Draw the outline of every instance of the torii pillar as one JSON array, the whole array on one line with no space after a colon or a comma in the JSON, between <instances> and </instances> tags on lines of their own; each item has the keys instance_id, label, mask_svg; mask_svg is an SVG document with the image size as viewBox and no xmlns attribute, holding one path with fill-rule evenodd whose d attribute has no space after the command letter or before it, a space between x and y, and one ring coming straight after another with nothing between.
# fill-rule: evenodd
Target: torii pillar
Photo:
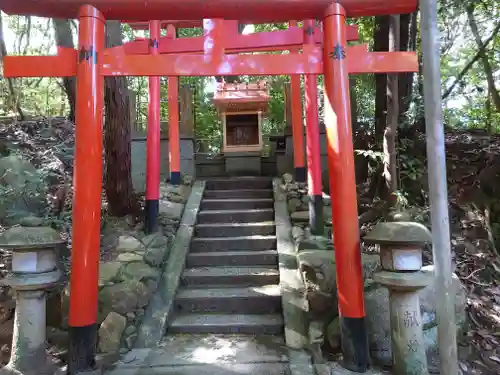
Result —
<instances>
[{"instance_id":1,"label":"torii pillar","mask_svg":"<svg viewBox=\"0 0 500 375\"><path fill-rule=\"evenodd\" d=\"M353 146L352 137L349 86L349 73L346 61L346 14L344 8L337 2L327 8L323 22L324 32L323 64L325 88L325 122L328 144L328 164L331 194L338 199L332 199L332 215L336 262L337 266L337 290L340 316L341 344L344 357L343 367L356 372L365 372L369 364L369 352L365 319L364 290L360 246Z\"/></svg>"},{"instance_id":2,"label":"torii pillar","mask_svg":"<svg viewBox=\"0 0 500 375\"><path fill-rule=\"evenodd\" d=\"M160 77L156 76L154 77L149 77L149 91L148 114L147 143L146 189L145 214L145 231L149 234L157 231L158 228L157 219L159 208L160 161ZM159 42L160 36L160 21L156 20L150 22L150 38L149 51L151 55L158 55Z\"/></svg>"},{"instance_id":3,"label":"torii pillar","mask_svg":"<svg viewBox=\"0 0 500 375\"><path fill-rule=\"evenodd\" d=\"M169 134L169 156L170 178L170 183L174 185L179 185L181 181L180 162L180 142L179 119L179 77L175 76L168 77L168 112ZM176 39L176 28L172 25L167 25L167 35L173 39Z\"/></svg>"},{"instance_id":4,"label":"torii pillar","mask_svg":"<svg viewBox=\"0 0 500 375\"><path fill-rule=\"evenodd\" d=\"M318 100L317 75L309 74L304 74L305 98L306 128L306 148L308 177L309 209L309 214L311 233L315 235L320 235L324 233L324 227L322 176L320 145L320 140L318 115ZM314 44L315 20L306 20L303 27L304 31L304 41L308 44Z\"/></svg>"}]
</instances>

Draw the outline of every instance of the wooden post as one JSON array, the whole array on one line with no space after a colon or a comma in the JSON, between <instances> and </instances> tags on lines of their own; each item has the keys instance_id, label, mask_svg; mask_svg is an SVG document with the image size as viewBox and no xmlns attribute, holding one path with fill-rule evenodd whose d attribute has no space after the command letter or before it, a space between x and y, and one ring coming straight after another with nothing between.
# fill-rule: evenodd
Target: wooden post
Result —
<instances>
[{"instance_id":1,"label":"wooden post","mask_svg":"<svg viewBox=\"0 0 500 375\"><path fill-rule=\"evenodd\" d=\"M292 95L291 84L288 82L284 84L285 107L285 121L286 125L284 133L288 134L292 133L292 127L293 129L292 120Z\"/></svg>"},{"instance_id":2,"label":"wooden post","mask_svg":"<svg viewBox=\"0 0 500 375\"><path fill-rule=\"evenodd\" d=\"M180 112L181 128L180 130L181 136L188 137L194 137L194 114L193 97L191 89L189 85L186 84L181 87L180 92Z\"/></svg>"}]
</instances>

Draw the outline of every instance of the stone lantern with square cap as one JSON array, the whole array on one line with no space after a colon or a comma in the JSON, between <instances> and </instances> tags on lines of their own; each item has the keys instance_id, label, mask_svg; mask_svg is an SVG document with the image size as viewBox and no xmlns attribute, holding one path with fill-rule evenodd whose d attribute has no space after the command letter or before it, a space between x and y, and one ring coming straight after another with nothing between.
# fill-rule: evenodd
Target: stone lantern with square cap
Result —
<instances>
[{"instance_id":1,"label":"stone lantern with square cap","mask_svg":"<svg viewBox=\"0 0 500 375\"><path fill-rule=\"evenodd\" d=\"M0 248L12 249L12 265L10 271L2 283L12 287L16 300L16 305L11 359L8 364L0 370L0 375L13 374L31 375L52 373L54 369L48 361L45 353L46 329L46 292L58 282L62 274L58 266L58 249L64 242L60 237L59 233L51 228L43 227L14 227L4 232L0 237Z\"/></svg>"},{"instance_id":2,"label":"stone lantern with square cap","mask_svg":"<svg viewBox=\"0 0 500 375\"><path fill-rule=\"evenodd\" d=\"M415 222L411 222L409 216L403 213L394 215L395 222L380 222L362 240L367 244L375 244L380 246L380 251L382 270L373 275L374 281L388 288L389 292L389 305L391 328L391 337L394 372L398 374L417 375L428 374L422 329L422 321L418 291L429 285L432 280L432 275L422 271L422 252L424 245L431 243L432 239L430 231L423 225Z\"/></svg>"}]
</instances>

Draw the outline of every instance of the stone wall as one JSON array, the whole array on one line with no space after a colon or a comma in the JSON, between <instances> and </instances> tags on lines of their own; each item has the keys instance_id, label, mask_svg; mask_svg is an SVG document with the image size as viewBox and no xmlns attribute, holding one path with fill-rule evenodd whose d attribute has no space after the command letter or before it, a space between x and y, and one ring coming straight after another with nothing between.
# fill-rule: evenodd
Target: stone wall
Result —
<instances>
[{"instance_id":1,"label":"stone wall","mask_svg":"<svg viewBox=\"0 0 500 375\"><path fill-rule=\"evenodd\" d=\"M312 236L309 227L309 221L307 188L306 184L294 182L291 174L283 174L281 189L286 194L288 209L292 225L292 234L295 245L296 257L305 287L305 298L308 305L309 345L316 363L323 361L326 356L340 352L341 347L340 326L337 301L335 249L330 237ZM389 298L387 289L375 283L371 277L380 267L379 254L368 254L362 253L361 257L364 279L365 307L371 357L375 364L390 365L392 361L390 320L389 315ZM433 284L421 291L420 298L425 343L429 370L436 370L439 366L439 354L437 340L437 331L435 285ZM453 281L453 291L455 295L456 324L459 333L463 332L466 320L465 314L466 292L455 274ZM330 198L324 193L325 217L331 217ZM427 271L433 272L433 266L427 266Z\"/></svg>"},{"instance_id":2,"label":"stone wall","mask_svg":"<svg viewBox=\"0 0 500 375\"><path fill-rule=\"evenodd\" d=\"M147 141L145 136L135 136L132 140L131 145L132 177L134 188L137 193L145 193L146 177ZM194 138L188 137L181 137L180 141L181 161L180 160L181 175L195 176L196 172L194 157ZM170 174L169 161L169 139L162 136L160 143L160 176L162 181L166 181Z\"/></svg>"},{"instance_id":3,"label":"stone wall","mask_svg":"<svg viewBox=\"0 0 500 375\"><path fill-rule=\"evenodd\" d=\"M185 204L190 194L192 179L185 176L184 185L174 186L163 183L160 188L159 217L160 230L157 234L145 235L142 230L142 226L136 226L124 220L105 221L102 231L101 246L101 259L99 273L98 352L103 354L122 353L132 349L138 336L138 328L141 323L150 299L157 290L161 275L161 271L167 259L183 213ZM64 290L62 306L64 316L69 306L69 284ZM68 323L63 323L65 329Z\"/></svg>"}]
</instances>

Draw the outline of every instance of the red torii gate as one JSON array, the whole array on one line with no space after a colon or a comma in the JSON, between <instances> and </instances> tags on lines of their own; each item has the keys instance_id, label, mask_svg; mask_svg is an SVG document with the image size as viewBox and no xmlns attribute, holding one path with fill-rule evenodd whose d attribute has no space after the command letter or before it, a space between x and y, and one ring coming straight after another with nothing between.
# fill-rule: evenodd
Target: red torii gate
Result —
<instances>
[{"instance_id":1,"label":"red torii gate","mask_svg":"<svg viewBox=\"0 0 500 375\"><path fill-rule=\"evenodd\" d=\"M305 21L303 28L298 28L296 20L290 22L290 29L283 31L261 32L244 35L238 34L238 20L219 20L222 30L220 39L227 53L233 53L257 51L278 51L289 48L296 53L303 44L322 44L322 29L315 26L314 21ZM317 81L316 75L305 75L305 99L306 114L308 182L310 201L310 226L313 234L323 234L324 227L319 128L318 120ZM166 20L147 23L127 22L135 30L150 30L150 40L143 38L114 48L124 50L126 54L134 54L203 53L205 36L175 39L175 29L180 26L187 28L203 27L203 21L170 21ZM145 227L147 234L157 231L157 221L159 192L160 158L159 142L160 132L160 121L158 113L160 100L159 77L149 77L149 86L146 191L145 220ZM296 181L305 182L306 174L304 155L304 147L301 92L299 75L293 75L291 81L293 138L294 148L294 162ZM178 106L172 105L169 109L169 150L171 177L171 183L176 184L180 183L180 172L179 121ZM177 77L169 77L168 95L170 103L178 103ZM347 41L356 40L358 35L356 26L347 26ZM167 29L167 36L159 37L161 28Z\"/></svg>"},{"instance_id":2,"label":"red torii gate","mask_svg":"<svg viewBox=\"0 0 500 375\"><path fill-rule=\"evenodd\" d=\"M416 71L418 67L416 55L408 52L388 53L368 53L366 46L347 47L345 16L366 16L378 14L407 13L416 9L416 0L401 0L396 3L383 0L296 0L205 0L122 0L4 0L2 6L7 13L67 18L79 18L79 51L59 47L57 56L11 56L5 58L4 73L6 77L37 76L77 76L76 141L74 178L75 184L73 215L73 246L71 276L70 325L70 373L76 373L93 367L97 317L101 187L102 161L103 82L105 76L180 76L325 74L325 120L328 142L328 162L331 192L340 199L332 199L338 296L341 321L342 344L345 368L364 373L369 364L363 293L363 281L359 245L359 236L353 150L349 98L348 74L361 73L395 73ZM256 22L322 18L323 24L323 49L313 45L304 45L302 53L291 53L287 55L226 55L220 37L220 22L214 22L214 26L205 38L212 39L211 48L205 49L204 54L175 54L127 55L121 48L104 49L104 19L126 19L139 21L168 18L183 20L211 18L239 19L242 14Z\"/></svg>"}]
</instances>

